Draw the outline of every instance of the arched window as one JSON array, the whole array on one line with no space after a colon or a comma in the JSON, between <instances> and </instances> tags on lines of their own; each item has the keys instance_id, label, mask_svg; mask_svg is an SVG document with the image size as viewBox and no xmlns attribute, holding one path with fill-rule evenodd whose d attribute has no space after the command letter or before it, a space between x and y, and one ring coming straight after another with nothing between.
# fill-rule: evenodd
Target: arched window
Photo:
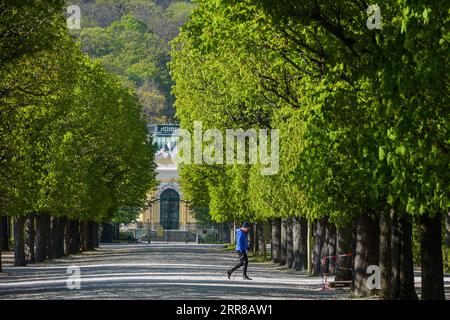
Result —
<instances>
[{"instance_id":1,"label":"arched window","mask_svg":"<svg viewBox=\"0 0 450 320\"><path fill-rule=\"evenodd\" d=\"M177 230L179 227L179 202L180 198L178 192L173 189L167 189L162 192L160 199L160 223L163 229L170 230Z\"/></svg>"}]
</instances>

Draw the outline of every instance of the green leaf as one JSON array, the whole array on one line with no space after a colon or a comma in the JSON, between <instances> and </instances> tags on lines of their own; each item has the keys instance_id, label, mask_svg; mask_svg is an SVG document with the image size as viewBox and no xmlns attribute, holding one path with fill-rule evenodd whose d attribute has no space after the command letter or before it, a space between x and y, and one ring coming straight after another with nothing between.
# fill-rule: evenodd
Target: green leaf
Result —
<instances>
[{"instance_id":1,"label":"green leaf","mask_svg":"<svg viewBox=\"0 0 450 320\"><path fill-rule=\"evenodd\" d=\"M379 148L379 160L382 161L385 159L385 147L381 146Z\"/></svg>"}]
</instances>

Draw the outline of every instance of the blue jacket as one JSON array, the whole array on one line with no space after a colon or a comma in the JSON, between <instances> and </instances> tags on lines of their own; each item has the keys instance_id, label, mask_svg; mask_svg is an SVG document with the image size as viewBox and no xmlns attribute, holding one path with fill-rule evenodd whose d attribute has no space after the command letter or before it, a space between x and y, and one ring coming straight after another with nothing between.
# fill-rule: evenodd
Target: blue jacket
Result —
<instances>
[{"instance_id":1,"label":"blue jacket","mask_svg":"<svg viewBox=\"0 0 450 320\"><path fill-rule=\"evenodd\" d=\"M241 229L237 229L236 232L236 251L241 252L246 252L248 249L248 241L247 234L243 231Z\"/></svg>"}]
</instances>

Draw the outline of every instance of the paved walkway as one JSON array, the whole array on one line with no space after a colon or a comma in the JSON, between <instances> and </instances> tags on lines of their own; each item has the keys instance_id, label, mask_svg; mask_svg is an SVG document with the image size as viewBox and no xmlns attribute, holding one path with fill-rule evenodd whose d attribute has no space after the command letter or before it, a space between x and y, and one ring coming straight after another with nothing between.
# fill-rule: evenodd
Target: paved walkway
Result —
<instances>
[{"instance_id":1,"label":"paved walkway","mask_svg":"<svg viewBox=\"0 0 450 320\"><path fill-rule=\"evenodd\" d=\"M0 275L0 299L225 299L345 299L349 297L348 291L321 291L321 278L303 275L266 263L250 263L248 274L254 279L250 281L243 281L239 270L234 280L228 280L224 272L236 259L235 254L217 245L173 244L135 244L131 245L103 245L95 251L87 252L47 263L30 265L26 267L11 267L11 255L4 256L4 274ZM80 289L69 290L67 286L68 277L67 270L68 266L79 266L81 273Z\"/></svg>"}]
</instances>

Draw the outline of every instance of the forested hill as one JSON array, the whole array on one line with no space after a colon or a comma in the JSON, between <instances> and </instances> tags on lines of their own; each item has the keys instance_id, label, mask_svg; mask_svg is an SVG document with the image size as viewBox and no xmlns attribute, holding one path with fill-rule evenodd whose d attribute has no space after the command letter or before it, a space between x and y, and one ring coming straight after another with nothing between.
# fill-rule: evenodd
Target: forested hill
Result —
<instances>
[{"instance_id":1,"label":"forested hill","mask_svg":"<svg viewBox=\"0 0 450 320\"><path fill-rule=\"evenodd\" d=\"M160 123L173 122L175 113L173 106L174 99L171 93L172 80L167 65L170 58L169 53L169 42L178 34L179 28L187 19L194 6L190 1L152 0L85 0L80 3L82 23L80 34L80 38L83 50L92 58L100 60L107 70L120 76L129 85L135 87L144 109L148 123Z\"/></svg>"}]
</instances>

